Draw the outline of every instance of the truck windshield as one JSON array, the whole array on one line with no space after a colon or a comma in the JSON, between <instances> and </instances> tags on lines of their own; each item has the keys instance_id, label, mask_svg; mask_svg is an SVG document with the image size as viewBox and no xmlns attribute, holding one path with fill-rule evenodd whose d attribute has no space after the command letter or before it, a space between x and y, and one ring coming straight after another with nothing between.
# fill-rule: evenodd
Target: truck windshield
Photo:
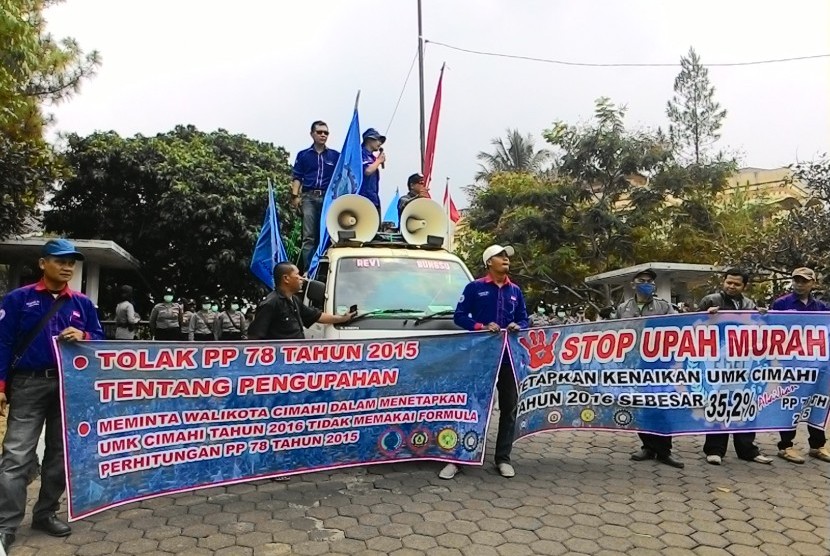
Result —
<instances>
[{"instance_id":1,"label":"truck windshield","mask_svg":"<svg viewBox=\"0 0 830 556\"><path fill-rule=\"evenodd\" d=\"M341 258L338 263L334 297L335 312L340 313L346 312L351 305L358 305L358 313L379 312L372 318L405 318L409 316L420 316L454 309L465 286L470 280L463 266L456 261L407 258ZM399 308L413 309L407 314L400 313Z\"/></svg>"}]
</instances>

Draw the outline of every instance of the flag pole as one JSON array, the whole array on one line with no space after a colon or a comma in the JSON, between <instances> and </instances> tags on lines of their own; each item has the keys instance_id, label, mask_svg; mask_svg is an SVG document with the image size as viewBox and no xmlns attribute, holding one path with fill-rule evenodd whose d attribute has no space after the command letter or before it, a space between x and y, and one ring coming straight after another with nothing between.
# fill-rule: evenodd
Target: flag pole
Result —
<instances>
[{"instance_id":1,"label":"flag pole","mask_svg":"<svg viewBox=\"0 0 830 556\"><path fill-rule=\"evenodd\" d=\"M448 251L453 252L453 241L451 225L452 226L451 216L449 186L449 182L450 178L446 176L445 185L445 207L447 227L447 239Z\"/></svg>"},{"instance_id":2,"label":"flag pole","mask_svg":"<svg viewBox=\"0 0 830 556\"><path fill-rule=\"evenodd\" d=\"M425 128L425 103L424 80L424 47L422 17L422 0L417 0L418 43L419 77L420 122L420 153L421 171L423 174L424 168L425 146L426 141Z\"/></svg>"}]
</instances>

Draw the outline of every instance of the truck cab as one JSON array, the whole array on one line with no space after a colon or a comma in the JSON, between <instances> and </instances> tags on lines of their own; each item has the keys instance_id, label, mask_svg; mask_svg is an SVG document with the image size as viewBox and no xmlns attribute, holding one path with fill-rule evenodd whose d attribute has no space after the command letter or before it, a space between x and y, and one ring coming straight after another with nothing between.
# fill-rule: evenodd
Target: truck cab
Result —
<instances>
[{"instance_id":1,"label":"truck cab","mask_svg":"<svg viewBox=\"0 0 830 556\"><path fill-rule=\"evenodd\" d=\"M314 280L307 280L304 295L305 304L333 314L344 314L357 305L357 317L347 324L339 325L316 324L307 330L306 337L312 339L347 339L386 338L443 334L462 331L453 321L454 310L465 286L474 279L462 260L443 248L447 222L440 205L431 200L423 199L412 202L401 215L402 227L399 233L377 233L379 223L376 210L368 201L355 195L346 195L337 200L328 211L327 228L333 242L319 262Z\"/></svg>"}]
</instances>

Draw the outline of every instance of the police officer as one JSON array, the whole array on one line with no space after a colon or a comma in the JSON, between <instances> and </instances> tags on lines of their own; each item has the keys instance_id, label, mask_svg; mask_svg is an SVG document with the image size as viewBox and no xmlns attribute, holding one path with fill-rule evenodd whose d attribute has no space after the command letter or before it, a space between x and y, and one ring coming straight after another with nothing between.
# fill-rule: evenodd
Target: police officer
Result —
<instances>
[{"instance_id":1,"label":"police officer","mask_svg":"<svg viewBox=\"0 0 830 556\"><path fill-rule=\"evenodd\" d=\"M115 314L116 326L115 339L124 340L131 340L135 339L136 326L140 321L140 316L136 313L132 302L133 298L133 288L128 285L122 285L120 292L120 296L121 300L116 307Z\"/></svg>"},{"instance_id":2,"label":"police officer","mask_svg":"<svg viewBox=\"0 0 830 556\"><path fill-rule=\"evenodd\" d=\"M651 316L675 314L676 312L670 303L654 296L656 289L655 281L658 275L651 269L646 269L635 275L631 284L636 295L618 306L616 314L617 318L631 318L643 316ZM672 454L672 437L645 433L638 433L642 443L641 450L631 455L631 459L635 461L643 461L653 459L670 466L681 469L686 465Z\"/></svg>"},{"instance_id":3,"label":"police officer","mask_svg":"<svg viewBox=\"0 0 830 556\"><path fill-rule=\"evenodd\" d=\"M71 527L55 515L65 488L64 462L57 362L52 347L52 337L57 336L60 341L101 340L104 336L94 304L84 295L69 288L77 260L83 260L83 256L67 239L52 239L43 246L39 266L43 273L41 280L35 284L14 290L5 296L0 307L0 413L8 412L7 428L0 463L0 544L6 551L15 539L15 533L25 514L27 477L31 467L41 431L46 426L46 445L42 468L40 493L34 506L31 528L59 537L71 535Z\"/></svg>"},{"instance_id":4,"label":"police officer","mask_svg":"<svg viewBox=\"0 0 830 556\"><path fill-rule=\"evenodd\" d=\"M318 322L324 324L346 324L357 314L351 312L344 315L333 315L308 306L294 297L302 290L303 279L296 266L288 262L280 262L274 268L274 282L276 289L270 293L257 308L254 319L248 330L248 339L304 339L304 329Z\"/></svg>"},{"instance_id":5,"label":"police officer","mask_svg":"<svg viewBox=\"0 0 830 556\"><path fill-rule=\"evenodd\" d=\"M216 314L212 309L213 302L207 297L200 298L200 307L197 312L193 314L188 325L188 341L211 341L215 340L214 329Z\"/></svg>"},{"instance_id":6,"label":"police officer","mask_svg":"<svg viewBox=\"0 0 830 556\"><path fill-rule=\"evenodd\" d=\"M155 305L151 312L149 320L149 326L154 339L165 341L179 341L181 338L181 332L183 328L183 308L178 304L174 302L174 292L172 288L167 287L164 291L163 296L163 302Z\"/></svg>"},{"instance_id":7,"label":"police officer","mask_svg":"<svg viewBox=\"0 0 830 556\"><path fill-rule=\"evenodd\" d=\"M225 310L216 317L214 325L215 336L217 340L230 341L247 339L247 322L244 315L239 311L241 302L237 299L231 299L226 301Z\"/></svg>"},{"instance_id":8,"label":"police officer","mask_svg":"<svg viewBox=\"0 0 830 556\"><path fill-rule=\"evenodd\" d=\"M466 285L453 317L455 324L470 331L486 330L497 333L504 329L514 332L528 327L527 309L521 289L508 278L509 258L515 254L512 246L491 245L484 250L483 261L487 269L487 276ZM515 471L509 460L515 434L518 394L510 358L506 355L501 361L497 384L500 414L495 453L495 464L500 475L507 478L515 477ZM449 463L440 471L439 478L452 479L460 469L457 464Z\"/></svg>"}]
</instances>

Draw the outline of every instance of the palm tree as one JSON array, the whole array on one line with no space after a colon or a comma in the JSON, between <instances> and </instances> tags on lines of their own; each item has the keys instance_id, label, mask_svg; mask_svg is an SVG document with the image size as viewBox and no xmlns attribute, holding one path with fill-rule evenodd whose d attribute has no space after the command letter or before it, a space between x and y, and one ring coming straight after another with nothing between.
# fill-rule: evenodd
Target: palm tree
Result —
<instances>
[{"instance_id":1,"label":"palm tree","mask_svg":"<svg viewBox=\"0 0 830 556\"><path fill-rule=\"evenodd\" d=\"M534 141L530 134L524 136L516 129L507 129L506 138L493 138L490 143L495 147L494 152L490 153L482 151L477 155L477 159L481 161L480 168L476 175L476 180L489 181L493 174L500 172L511 172L530 173L536 175L542 174L548 171L548 163L551 157L551 153L545 149L536 150Z\"/></svg>"}]
</instances>

